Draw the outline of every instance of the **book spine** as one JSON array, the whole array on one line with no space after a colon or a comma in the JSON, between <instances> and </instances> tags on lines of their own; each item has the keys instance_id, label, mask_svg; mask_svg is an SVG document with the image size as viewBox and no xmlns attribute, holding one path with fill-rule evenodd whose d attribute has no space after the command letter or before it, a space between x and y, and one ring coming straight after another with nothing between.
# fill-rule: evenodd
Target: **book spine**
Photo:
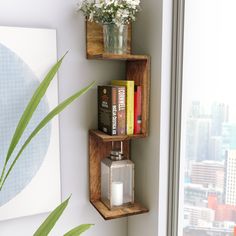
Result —
<instances>
[{"instance_id":1,"label":"book spine","mask_svg":"<svg viewBox=\"0 0 236 236\"><path fill-rule=\"evenodd\" d=\"M117 89L116 87L108 86L98 86L98 129L110 135L117 135Z\"/></svg>"},{"instance_id":2,"label":"book spine","mask_svg":"<svg viewBox=\"0 0 236 236\"><path fill-rule=\"evenodd\" d=\"M117 87L112 87L112 118L111 123L112 131L112 135L117 135L117 130L118 132L117 127L118 129L117 123L118 125L117 119L117 115L118 111L117 107L118 101L117 96L118 94Z\"/></svg>"},{"instance_id":3,"label":"book spine","mask_svg":"<svg viewBox=\"0 0 236 236\"><path fill-rule=\"evenodd\" d=\"M121 86L123 87L118 87L117 98L118 96L117 102L118 106L117 119L117 134L120 135L125 135L126 133L126 90L125 86Z\"/></svg>"},{"instance_id":4,"label":"book spine","mask_svg":"<svg viewBox=\"0 0 236 236\"><path fill-rule=\"evenodd\" d=\"M134 132L134 88L133 83L129 83L129 81L127 81L127 115L127 133L128 135L132 135Z\"/></svg>"},{"instance_id":5,"label":"book spine","mask_svg":"<svg viewBox=\"0 0 236 236\"><path fill-rule=\"evenodd\" d=\"M141 133L142 117L142 112L141 108L142 98L141 86L135 86L134 99L134 134L139 134Z\"/></svg>"},{"instance_id":6,"label":"book spine","mask_svg":"<svg viewBox=\"0 0 236 236\"><path fill-rule=\"evenodd\" d=\"M134 130L134 81L124 80L113 80L112 83L114 85L122 86L126 86L126 134L131 135L133 134Z\"/></svg>"}]
</instances>

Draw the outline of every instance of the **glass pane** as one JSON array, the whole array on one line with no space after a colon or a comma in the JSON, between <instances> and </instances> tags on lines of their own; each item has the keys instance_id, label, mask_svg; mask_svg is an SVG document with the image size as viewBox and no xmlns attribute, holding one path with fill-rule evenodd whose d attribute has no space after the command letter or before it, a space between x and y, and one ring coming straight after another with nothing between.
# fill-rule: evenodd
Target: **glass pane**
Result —
<instances>
[{"instance_id":1,"label":"glass pane","mask_svg":"<svg viewBox=\"0 0 236 236\"><path fill-rule=\"evenodd\" d=\"M182 121L181 134L181 155L179 205L179 226L178 235L191 236L203 236L207 235L218 236L234 235L233 233L236 222L236 58L236 0L185 0L185 25L184 48L183 71Z\"/></svg>"}]
</instances>

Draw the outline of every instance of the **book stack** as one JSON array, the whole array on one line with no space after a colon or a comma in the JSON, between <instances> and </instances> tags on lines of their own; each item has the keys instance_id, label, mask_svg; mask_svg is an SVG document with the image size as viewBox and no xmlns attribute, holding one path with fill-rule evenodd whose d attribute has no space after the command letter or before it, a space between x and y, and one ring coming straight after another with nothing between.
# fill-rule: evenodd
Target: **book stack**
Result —
<instances>
[{"instance_id":1,"label":"book stack","mask_svg":"<svg viewBox=\"0 0 236 236\"><path fill-rule=\"evenodd\" d=\"M98 86L98 129L110 135L128 135L139 134L142 132L141 127L142 120L141 107L141 86L134 85L134 81L122 80L113 80L111 85Z\"/></svg>"}]
</instances>

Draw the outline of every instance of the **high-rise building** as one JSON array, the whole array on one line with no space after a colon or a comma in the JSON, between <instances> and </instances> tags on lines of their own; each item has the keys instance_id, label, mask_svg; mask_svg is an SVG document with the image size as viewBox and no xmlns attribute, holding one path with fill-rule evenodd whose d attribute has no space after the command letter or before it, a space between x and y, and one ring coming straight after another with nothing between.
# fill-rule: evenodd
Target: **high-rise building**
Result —
<instances>
[{"instance_id":1,"label":"high-rise building","mask_svg":"<svg viewBox=\"0 0 236 236\"><path fill-rule=\"evenodd\" d=\"M222 126L222 152L234 149L236 149L236 124L234 123L223 123Z\"/></svg>"},{"instance_id":2,"label":"high-rise building","mask_svg":"<svg viewBox=\"0 0 236 236\"><path fill-rule=\"evenodd\" d=\"M211 135L216 136L220 136L222 133L222 124L229 121L229 106L223 103L214 102L212 105L211 111L212 119Z\"/></svg>"},{"instance_id":3,"label":"high-rise building","mask_svg":"<svg viewBox=\"0 0 236 236\"><path fill-rule=\"evenodd\" d=\"M225 204L230 204L228 205L236 206L236 150L229 150L231 151L227 151L226 157L225 168L225 189L224 187L225 193Z\"/></svg>"},{"instance_id":4,"label":"high-rise building","mask_svg":"<svg viewBox=\"0 0 236 236\"><path fill-rule=\"evenodd\" d=\"M192 164L191 180L193 184L200 184L205 187L212 187L217 189L221 189L223 192L224 186L224 172L225 168L224 166L224 162L220 162L212 161L206 160L208 161L196 162Z\"/></svg>"},{"instance_id":5,"label":"high-rise building","mask_svg":"<svg viewBox=\"0 0 236 236\"><path fill-rule=\"evenodd\" d=\"M189 160L193 160L200 161L204 160L209 159L209 147L208 149L209 143L210 132L211 126L211 120L207 118L188 118L187 122L186 133L186 159Z\"/></svg>"},{"instance_id":6,"label":"high-rise building","mask_svg":"<svg viewBox=\"0 0 236 236\"><path fill-rule=\"evenodd\" d=\"M220 136L211 136L209 140L209 158L207 159L215 161L220 161L224 160L223 158L224 156L222 152L222 137Z\"/></svg>"}]
</instances>

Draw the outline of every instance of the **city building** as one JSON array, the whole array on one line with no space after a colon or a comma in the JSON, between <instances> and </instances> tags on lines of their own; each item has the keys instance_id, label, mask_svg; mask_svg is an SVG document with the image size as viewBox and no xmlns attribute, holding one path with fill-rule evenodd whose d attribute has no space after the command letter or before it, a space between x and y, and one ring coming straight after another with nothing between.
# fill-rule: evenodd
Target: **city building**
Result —
<instances>
[{"instance_id":1,"label":"city building","mask_svg":"<svg viewBox=\"0 0 236 236\"><path fill-rule=\"evenodd\" d=\"M209 139L209 158L207 159L215 161L220 161L224 160L224 153L222 153L222 137L220 136L211 136Z\"/></svg>"},{"instance_id":2,"label":"city building","mask_svg":"<svg viewBox=\"0 0 236 236\"><path fill-rule=\"evenodd\" d=\"M186 131L186 160L190 160L201 161L209 159L209 142L211 126L211 119L207 118L188 118L187 122Z\"/></svg>"},{"instance_id":3,"label":"city building","mask_svg":"<svg viewBox=\"0 0 236 236\"><path fill-rule=\"evenodd\" d=\"M213 222L215 218L215 211L211 209L204 207L198 207L189 205L185 205L184 208L185 222L188 222L187 226L188 225L202 227L211 227Z\"/></svg>"},{"instance_id":4,"label":"city building","mask_svg":"<svg viewBox=\"0 0 236 236\"><path fill-rule=\"evenodd\" d=\"M194 206L198 206L207 207L213 209L215 209L207 205L213 200L209 201L209 199L215 197L217 200L217 205L220 201L222 204L223 198L223 191L218 190L214 188L206 188L199 184L195 184L189 183L184 185L184 193L185 203L190 204Z\"/></svg>"},{"instance_id":5,"label":"city building","mask_svg":"<svg viewBox=\"0 0 236 236\"><path fill-rule=\"evenodd\" d=\"M222 134L222 124L229 121L229 106L223 103L215 102L212 105L211 110L212 120L211 135L214 136L221 136Z\"/></svg>"},{"instance_id":6,"label":"city building","mask_svg":"<svg viewBox=\"0 0 236 236\"><path fill-rule=\"evenodd\" d=\"M224 170L225 172L224 162L220 162L212 161L206 160L208 161L196 162L192 164L191 180L193 184L199 184L205 187L212 187L221 190L225 189L224 188Z\"/></svg>"},{"instance_id":7,"label":"city building","mask_svg":"<svg viewBox=\"0 0 236 236\"><path fill-rule=\"evenodd\" d=\"M236 206L236 166L236 150L231 150L227 152L225 164L225 189L224 187L225 195L225 204Z\"/></svg>"}]
</instances>

